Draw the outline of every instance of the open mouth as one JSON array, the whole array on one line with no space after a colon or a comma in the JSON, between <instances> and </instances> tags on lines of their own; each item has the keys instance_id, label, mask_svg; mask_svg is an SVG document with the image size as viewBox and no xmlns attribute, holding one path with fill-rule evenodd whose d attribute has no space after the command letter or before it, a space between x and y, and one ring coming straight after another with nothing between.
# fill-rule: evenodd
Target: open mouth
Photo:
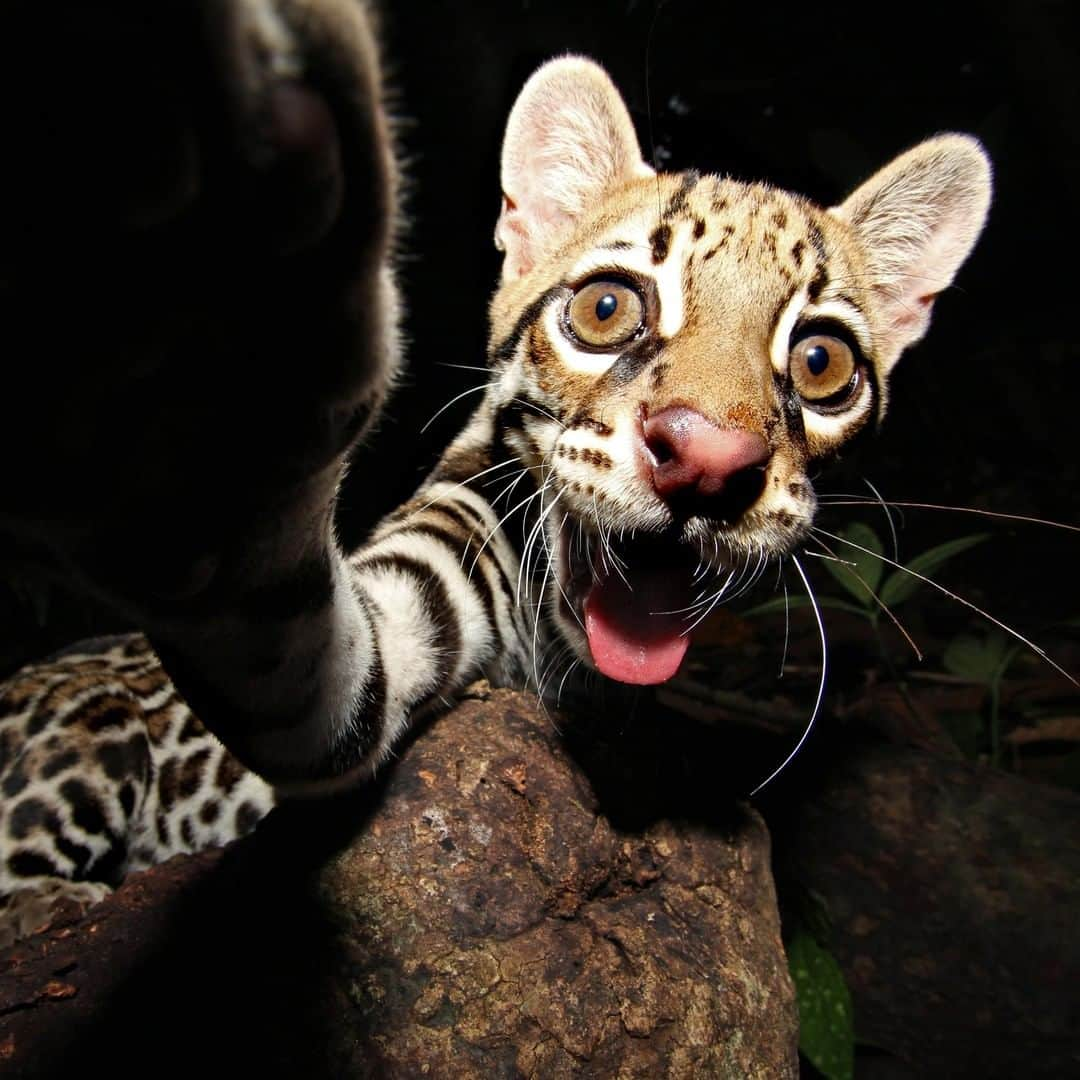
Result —
<instances>
[{"instance_id":1,"label":"open mouth","mask_svg":"<svg viewBox=\"0 0 1080 1080\"><path fill-rule=\"evenodd\" d=\"M566 543L563 550L564 592L584 630L595 668L608 677L626 683L647 685L665 682L676 674L691 641L690 631L701 608L703 586L700 560L690 547L674 539L650 538L605 545L593 538L577 548Z\"/></svg>"}]
</instances>

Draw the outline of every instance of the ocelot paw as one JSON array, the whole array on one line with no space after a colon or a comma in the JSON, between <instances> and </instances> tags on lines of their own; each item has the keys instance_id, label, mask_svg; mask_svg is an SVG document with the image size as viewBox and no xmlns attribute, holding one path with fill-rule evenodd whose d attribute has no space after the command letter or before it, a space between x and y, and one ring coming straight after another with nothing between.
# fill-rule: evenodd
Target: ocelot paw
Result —
<instances>
[{"instance_id":1,"label":"ocelot paw","mask_svg":"<svg viewBox=\"0 0 1080 1080\"><path fill-rule=\"evenodd\" d=\"M395 208L395 167L374 40L363 5L355 0L62 0L47 4L0 4L0 41L11 44L0 67L0 120L7 148L0 178L0 322L7 342L18 342L18 360L4 372L9 417L0 431L0 477L6 520L65 546L61 557L104 591L144 602L149 592L187 596L203 579L191 566L211 554L205 519L224 518L216 535L252 534L251 514L332 467L376 414L396 368L396 299L388 268ZM167 548L147 558L145 536L155 535Z\"/></svg>"},{"instance_id":2,"label":"ocelot paw","mask_svg":"<svg viewBox=\"0 0 1080 1080\"><path fill-rule=\"evenodd\" d=\"M389 159L379 100L381 91L377 54L363 6L354 0L162 0L151 6L131 0L106 0L88 7L79 0L59 0L45 12L19 3L0 13L0 37L24 43L26 63L13 50L2 77L10 94L1 105L11 159L4 179L40 213L27 214L25 204L7 205L16 239L45 231L60 240L70 227L94 223L136 231L174 221L208 201L217 204L214 227L231 230L264 252L292 251L321 239L341 217L346 196L369 200L388 182Z\"/></svg>"},{"instance_id":3,"label":"ocelot paw","mask_svg":"<svg viewBox=\"0 0 1080 1080\"><path fill-rule=\"evenodd\" d=\"M77 882L51 878L15 891L0 901L0 949L24 938L47 929L59 920L76 918L109 895L113 890L109 885L93 882Z\"/></svg>"}]
</instances>

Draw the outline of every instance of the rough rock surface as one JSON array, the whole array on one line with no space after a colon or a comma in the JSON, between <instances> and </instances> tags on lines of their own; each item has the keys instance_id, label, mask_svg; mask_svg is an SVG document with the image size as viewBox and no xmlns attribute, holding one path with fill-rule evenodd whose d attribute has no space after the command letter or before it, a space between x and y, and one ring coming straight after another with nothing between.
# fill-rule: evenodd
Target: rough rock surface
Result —
<instances>
[{"instance_id":1,"label":"rough rock surface","mask_svg":"<svg viewBox=\"0 0 1080 1080\"><path fill-rule=\"evenodd\" d=\"M0 1070L6 1076L69 1075L73 1063L119 1075L145 1071L148 1059L172 1072L241 1070L304 1076L795 1077L797 1018L780 939L766 830L757 815L723 795L723 785L666 816L658 769L670 778L669 792L688 782L611 727L610 739L561 737L529 697L496 690L470 700L423 731L379 784L349 799L276 811L254 837L224 853L173 862L132 880L85 919L41 933L0 956ZM716 775L699 760L696 790Z\"/></svg>"},{"instance_id":2,"label":"rough rock surface","mask_svg":"<svg viewBox=\"0 0 1080 1080\"><path fill-rule=\"evenodd\" d=\"M830 947L841 964L854 998L856 1034L871 1047L856 1074L897 1078L1053 1078L1080 1075L1080 941L1075 930L1080 898L1080 799L1072 792L1032 783L991 768L912 749L851 741L842 746L823 739L801 771L805 784L800 798L789 790L783 814L766 814L775 835L782 895L811 894L824 903L831 923Z\"/></svg>"}]
</instances>

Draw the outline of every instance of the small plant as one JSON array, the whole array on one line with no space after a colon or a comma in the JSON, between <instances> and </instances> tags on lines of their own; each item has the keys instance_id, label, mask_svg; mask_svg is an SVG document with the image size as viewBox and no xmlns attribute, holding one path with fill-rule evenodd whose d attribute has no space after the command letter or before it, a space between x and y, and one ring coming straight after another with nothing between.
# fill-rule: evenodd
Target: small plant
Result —
<instances>
[{"instance_id":1,"label":"small plant","mask_svg":"<svg viewBox=\"0 0 1080 1080\"><path fill-rule=\"evenodd\" d=\"M855 522L839 533L847 543L834 555L822 560L824 566L851 599L827 595L816 598L821 607L844 611L864 617L876 628L886 611L893 611L908 601L927 585L923 580L957 556L987 539L987 534L975 534L955 539L929 549L914 558L904 566L889 570L889 564L884 558L884 547L880 538L870 526ZM748 615L761 615L811 606L808 596L774 598L749 610Z\"/></svg>"},{"instance_id":2,"label":"small plant","mask_svg":"<svg viewBox=\"0 0 1080 1080\"><path fill-rule=\"evenodd\" d=\"M931 578L942 568L989 537L982 533L959 537L923 551L903 565L885 555L884 543L874 529L864 523L854 522L839 533L839 540L822 557L821 563L839 588L839 594L821 594L815 599L820 608L843 611L865 620L873 633L879 658L887 673L910 704L908 682L885 643L881 631L882 619L892 621L912 646L913 654L922 659L921 653L902 625L900 609L926 594ZM975 712L941 717L953 738L969 757L976 756L984 731L988 730L993 762L1000 761L1001 735L1000 685L1004 674L1019 648L995 631L981 637L967 632L947 642L941 661L948 672L987 687L990 699L989 724ZM809 596L775 598L748 611L751 617L811 606Z\"/></svg>"},{"instance_id":3,"label":"small plant","mask_svg":"<svg viewBox=\"0 0 1080 1080\"><path fill-rule=\"evenodd\" d=\"M987 539L986 533L960 537L929 549L914 557L902 568L896 568L886 573L890 566L884 559L884 547L876 532L867 525L857 522L850 525L840 534L847 543L839 547L836 559L823 560L825 568L856 602L845 607L864 616L876 627L885 613L894 611L926 587L924 580L958 556Z\"/></svg>"},{"instance_id":4,"label":"small plant","mask_svg":"<svg viewBox=\"0 0 1080 1080\"><path fill-rule=\"evenodd\" d=\"M852 999L838 962L808 930L800 929L794 933L786 948L789 968L795 988L800 1024L800 1052L827 1080L853 1080L855 1039Z\"/></svg>"},{"instance_id":5,"label":"small plant","mask_svg":"<svg viewBox=\"0 0 1080 1080\"><path fill-rule=\"evenodd\" d=\"M943 654L943 664L948 672L986 688L989 700L989 722L988 727L991 762L996 765L1001 762L1001 682L1007 670L1020 651L1022 647L997 631L992 631L980 637L963 633L950 641Z\"/></svg>"}]
</instances>

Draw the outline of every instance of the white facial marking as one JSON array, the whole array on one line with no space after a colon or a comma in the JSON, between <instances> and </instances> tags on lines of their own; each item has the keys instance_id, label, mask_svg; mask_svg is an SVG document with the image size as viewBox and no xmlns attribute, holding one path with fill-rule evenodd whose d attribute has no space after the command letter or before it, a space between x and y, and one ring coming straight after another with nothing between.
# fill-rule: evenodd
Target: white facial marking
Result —
<instances>
[{"instance_id":1,"label":"white facial marking","mask_svg":"<svg viewBox=\"0 0 1080 1080\"><path fill-rule=\"evenodd\" d=\"M791 335L795 325L806 304L808 291L804 288L793 296L784 309L776 325L770 348L770 361L775 372L779 375L786 375L788 369Z\"/></svg>"},{"instance_id":2,"label":"white facial marking","mask_svg":"<svg viewBox=\"0 0 1080 1080\"><path fill-rule=\"evenodd\" d=\"M811 408L803 406L803 421L808 436L839 442L847 437L851 428L864 420L871 409L871 387L869 378L863 376L853 398L840 412L829 414L817 412Z\"/></svg>"},{"instance_id":3,"label":"white facial marking","mask_svg":"<svg viewBox=\"0 0 1080 1080\"><path fill-rule=\"evenodd\" d=\"M659 330L664 337L670 339L682 328L685 314L683 293L682 270L684 263L684 251L687 229L680 229L673 235L667 259L657 267L652 268L652 274L657 284L660 300L660 313Z\"/></svg>"},{"instance_id":4,"label":"white facial marking","mask_svg":"<svg viewBox=\"0 0 1080 1080\"><path fill-rule=\"evenodd\" d=\"M640 279L650 279L655 283L659 300L658 333L667 338L673 337L682 327L685 316L682 275L689 233L685 223L679 223L674 227L667 258L659 265L653 264L651 247L645 241L629 248L605 249L605 242L609 245L619 238L613 233L574 264L570 276L572 281L580 281L605 272ZM556 341L560 359L572 370L595 375L602 374L616 359L617 353L584 353L574 348L561 332L562 307L554 304L545 317L553 319L545 325L552 339ZM569 351L561 347L563 341L569 346ZM620 227L620 236L624 233L625 225Z\"/></svg>"}]
</instances>

